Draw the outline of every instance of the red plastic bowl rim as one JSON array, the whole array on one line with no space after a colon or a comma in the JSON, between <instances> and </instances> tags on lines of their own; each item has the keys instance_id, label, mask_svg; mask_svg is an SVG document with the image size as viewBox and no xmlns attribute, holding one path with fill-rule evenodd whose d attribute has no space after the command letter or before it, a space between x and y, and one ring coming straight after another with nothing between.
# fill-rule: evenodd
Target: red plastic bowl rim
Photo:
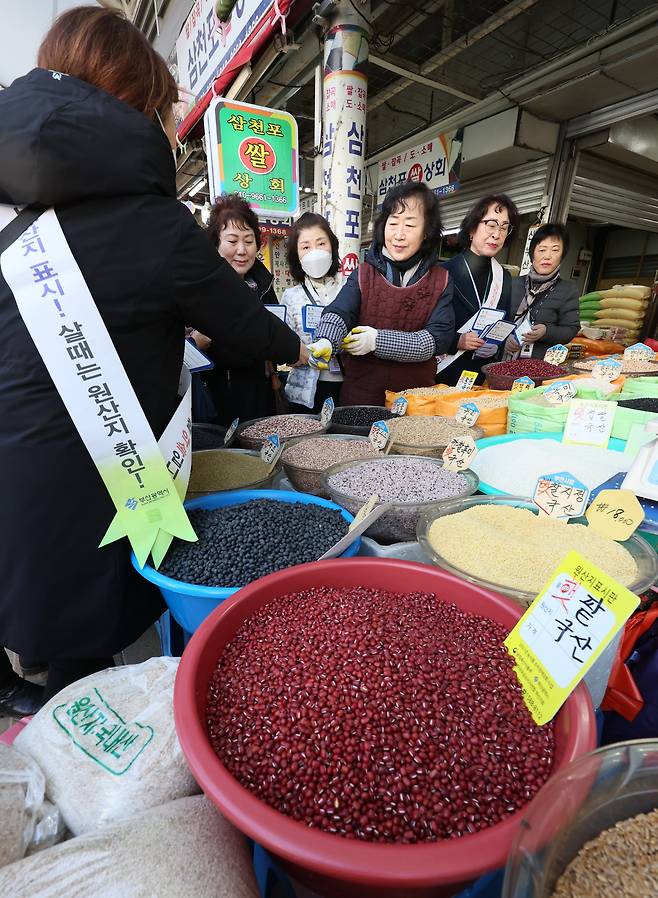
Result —
<instances>
[{"instance_id":1,"label":"red plastic bowl rim","mask_svg":"<svg viewBox=\"0 0 658 898\"><path fill-rule=\"evenodd\" d=\"M273 854L321 875L373 886L427 886L469 881L486 872L504 865L515 834L528 805L495 826L495 833L492 838L492 827L458 838L429 843L407 845L350 840L311 828L276 811L238 783L221 762L212 748L204 725L197 713L197 699L194 674L208 636L231 609L255 591L261 592L269 579L278 581L282 574L312 567L318 582L322 582L322 567L333 567L335 560L301 565L269 575L243 588L213 611L193 636L181 659L174 690L174 714L179 741L197 782L225 817L244 833ZM586 685L581 683L558 714L569 717L569 729L578 733L572 746L573 759L589 752L596 747L596 724ZM443 577L495 601L520 618L522 610L505 596L463 581L440 568L431 568ZM430 566L398 559L361 558L342 561L343 565L369 567L383 565L401 567L410 573L419 568L426 572ZM336 856L337 838L341 840Z\"/></svg>"}]
</instances>

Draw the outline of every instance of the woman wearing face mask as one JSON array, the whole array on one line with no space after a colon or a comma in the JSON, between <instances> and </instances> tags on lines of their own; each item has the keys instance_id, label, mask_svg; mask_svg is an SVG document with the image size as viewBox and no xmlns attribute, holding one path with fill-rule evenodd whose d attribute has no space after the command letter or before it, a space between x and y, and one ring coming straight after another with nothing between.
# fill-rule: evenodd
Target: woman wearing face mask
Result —
<instances>
[{"instance_id":1,"label":"woman wearing face mask","mask_svg":"<svg viewBox=\"0 0 658 898\"><path fill-rule=\"evenodd\" d=\"M227 428L236 417L242 421L276 414L275 390L281 387L273 366L250 354L248 345L237 355L232 356L221 350L216 351L212 343L203 335L193 331L192 336L198 347L214 361L215 367L205 373L203 378L208 388L217 413L216 423ZM213 206L207 228L207 232L220 255L247 284L264 305L279 305L273 286L273 276L257 256L262 242L257 217L247 202L234 193L221 197Z\"/></svg>"},{"instance_id":2,"label":"woman wearing face mask","mask_svg":"<svg viewBox=\"0 0 658 898\"><path fill-rule=\"evenodd\" d=\"M339 271L340 263L337 239L323 215L308 212L302 215L291 229L287 242L287 256L288 266L296 285L284 292L281 301L288 309L287 321L306 345L311 343L322 308L333 302L345 282ZM298 368L289 375L289 386L286 391L290 397L305 395L308 405L291 402L291 411L307 413L320 411L325 400L331 398L338 403L343 376L337 360L332 358L329 370ZM294 387L297 381L302 384L301 392ZM309 381L308 389L304 390L305 381Z\"/></svg>"},{"instance_id":3,"label":"woman wearing face mask","mask_svg":"<svg viewBox=\"0 0 658 898\"><path fill-rule=\"evenodd\" d=\"M507 321L510 317L511 289L512 279L495 258L510 239L519 222L519 213L513 201L504 194L487 196L478 201L468 212L461 224L459 235L462 252L441 265L451 274L454 285L453 304L456 330L446 356L439 360L436 382L455 386L463 370L478 372L478 383L483 381L482 366L503 354L498 344L481 339L473 326L480 309L502 310Z\"/></svg>"},{"instance_id":4,"label":"woman wearing face mask","mask_svg":"<svg viewBox=\"0 0 658 898\"><path fill-rule=\"evenodd\" d=\"M512 286L512 307L517 330L518 340L513 336L507 341L506 350L510 357L524 356L543 359L548 348L557 344L567 344L576 336L580 328L579 292L575 284L560 277L560 264L569 247L569 238L565 227L559 224L547 223L539 228L532 237L529 250L532 265L529 273L523 277L514 279Z\"/></svg>"},{"instance_id":5,"label":"woman wearing face mask","mask_svg":"<svg viewBox=\"0 0 658 898\"><path fill-rule=\"evenodd\" d=\"M391 189L386 196L375 226L373 244L364 262L350 276L337 298L323 313L314 343L309 346L312 364L326 368L334 354L342 348L345 377L340 397L342 405L384 405L386 389L397 391L412 387L433 385L436 366L435 356L446 352L454 334L454 315L452 307L452 284L448 274L439 264L437 250L441 235L441 222L438 198L425 184L409 181Z\"/></svg>"}]
</instances>

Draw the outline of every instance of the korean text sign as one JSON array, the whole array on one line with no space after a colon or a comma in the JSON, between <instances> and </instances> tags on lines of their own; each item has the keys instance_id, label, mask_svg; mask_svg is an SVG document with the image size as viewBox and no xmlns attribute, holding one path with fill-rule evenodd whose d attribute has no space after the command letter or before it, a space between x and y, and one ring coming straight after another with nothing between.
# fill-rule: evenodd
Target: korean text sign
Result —
<instances>
[{"instance_id":1,"label":"korean text sign","mask_svg":"<svg viewBox=\"0 0 658 898\"><path fill-rule=\"evenodd\" d=\"M410 180L424 183L437 194L443 196L448 195L458 190L461 162L462 130L438 134L435 138L417 146L399 152L378 163L376 172L377 204L381 205L388 190L400 183Z\"/></svg>"},{"instance_id":2,"label":"korean text sign","mask_svg":"<svg viewBox=\"0 0 658 898\"><path fill-rule=\"evenodd\" d=\"M260 217L278 219L296 215L299 207L298 150L298 134L295 119L288 113L257 106L215 98L206 114L209 156L213 172L211 180L213 200L223 193L236 192L248 202Z\"/></svg>"},{"instance_id":3,"label":"korean text sign","mask_svg":"<svg viewBox=\"0 0 658 898\"><path fill-rule=\"evenodd\" d=\"M575 552L570 552L552 574L547 585L533 602L505 641L505 646L516 662L515 671L523 689L525 702L537 724L542 725L551 720L611 640L623 626L639 603L639 598Z\"/></svg>"}]
</instances>

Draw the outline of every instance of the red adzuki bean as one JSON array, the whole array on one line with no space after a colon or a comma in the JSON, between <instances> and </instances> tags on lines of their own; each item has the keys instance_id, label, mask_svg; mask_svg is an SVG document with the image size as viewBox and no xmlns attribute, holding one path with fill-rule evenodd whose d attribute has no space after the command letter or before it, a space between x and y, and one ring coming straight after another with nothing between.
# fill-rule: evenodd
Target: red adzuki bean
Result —
<instances>
[{"instance_id":1,"label":"red adzuki bean","mask_svg":"<svg viewBox=\"0 0 658 898\"><path fill-rule=\"evenodd\" d=\"M568 373L564 368L551 364L540 359L519 359L496 363L490 369L493 375L512 376L516 377L525 376L549 379L564 376Z\"/></svg>"},{"instance_id":2,"label":"red adzuki bean","mask_svg":"<svg viewBox=\"0 0 658 898\"><path fill-rule=\"evenodd\" d=\"M504 649L505 628L425 593L397 594L369 588L319 588L285 596L265 605L243 624L220 658L209 685L207 723L212 744L221 761L242 785L280 812L326 832L369 841L412 843L459 837L491 826L526 805L550 775L554 750L553 724L537 728L525 706L512 659Z\"/></svg>"}]
</instances>

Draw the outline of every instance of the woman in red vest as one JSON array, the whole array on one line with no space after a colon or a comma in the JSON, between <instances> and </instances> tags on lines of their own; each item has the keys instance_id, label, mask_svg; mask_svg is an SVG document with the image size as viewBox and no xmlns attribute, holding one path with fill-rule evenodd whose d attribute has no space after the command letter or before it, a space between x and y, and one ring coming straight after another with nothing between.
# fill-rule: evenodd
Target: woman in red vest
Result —
<instances>
[{"instance_id":1,"label":"woman in red vest","mask_svg":"<svg viewBox=\"0 0 658 898\"><path fill-rule=\"evenodd\" d=\"M309 347L312 363L324 368L339 349L343 350L344 381L340 397L341 405L384 405L386 390L398 391L413 387L435 385L436 355L445 353L454 336L454 314L452 306L452 285L448 273L440 266L437 252L441 234L441 222L438 198L425 184L409 181L391 189L386 196L374 230L374 240L364 262L353 272L335 300L323 312L314 342Z\"/></svg>"}]
</instances>

